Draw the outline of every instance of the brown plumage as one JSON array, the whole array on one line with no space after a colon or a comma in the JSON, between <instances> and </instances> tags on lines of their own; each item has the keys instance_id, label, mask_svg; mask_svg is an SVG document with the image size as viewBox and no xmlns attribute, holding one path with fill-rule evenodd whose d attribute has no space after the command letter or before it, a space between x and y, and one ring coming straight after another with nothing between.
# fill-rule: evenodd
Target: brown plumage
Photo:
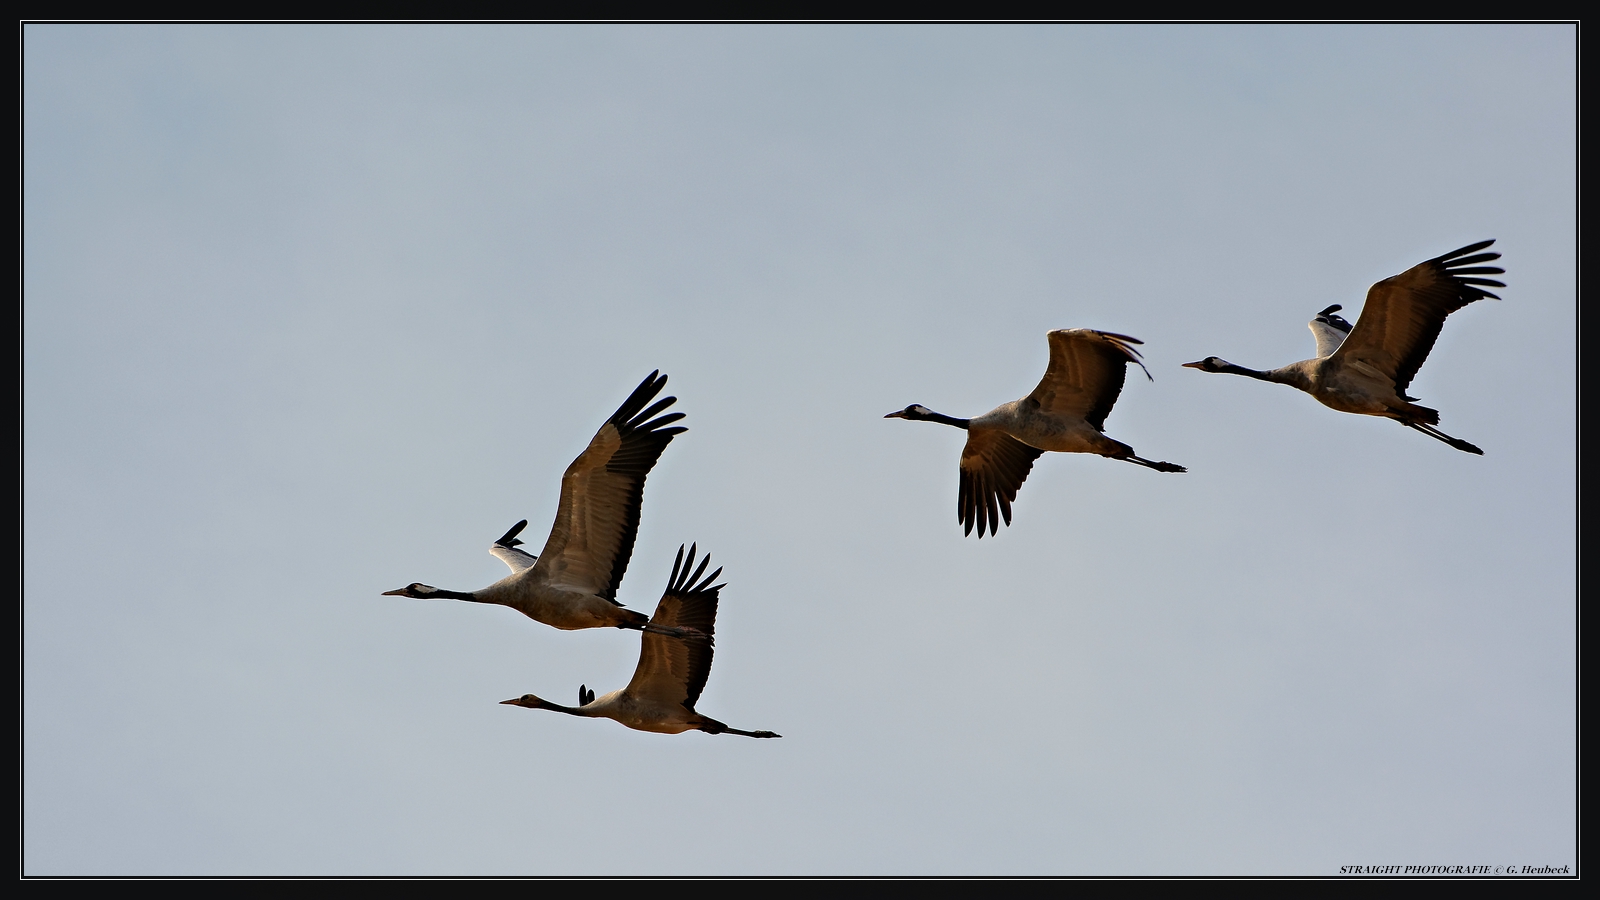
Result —
<instances>
[{"instance_id":1,"label":"brown plumage","mask_svg":"<svg viewBox=\"0 0 1600 900\"><path fill-rule=\"evenodd\" d=\"M970 534L976 523L979 539L984 536L986 527L996 533L1002 516L1008 526L1011 522L1011 507L1034 462L1044 451L1026 444L997 429L969 429L969 434L961 454L958 470L958 521L964 528L964 534Z\"/></svg>"},{"instance_id":2,"label":"brown plumage","mask_svg":"<svg viewBox=\"0 0 1600 900\"><path fill-rule=\"evenodd\" d=\"M640 411L665 385L667 377L652 373L598 431L588 446L565 471L555 522L534 570L548 583L569 586L612 601L626 570L637 535L645 479L672 438L687 428L666 426L685 417L681 412L650 419L677 400L669 396Z\"/></svg>"},{"instance_id":3,"label":"brown plumage","mask_svg":"<svg viewBox=\"0 0 1600 900\"><path fill-rule=\"evenodd\" d=\"M1488 239L1422 262L1400 274L1379 281L1369 289L1365 305L1351 333L1331 353L1271 370L1253 370L1213 357L1183 365L1204 371L1235 374L1297 387L1331 408L1352 413L1390 418L1465 452L1483 454L1477 446L1438 431L1439 411L1416 404L1406 391L1434 345L1448 315L1484 297L1500 299L1482 287L1503 287L1505 283L1480 276L1504 273L1501 267L1475 265L1501 258L1499 253L1477 253L1495 243ZM1313 331L1321 338L1331 332L1319 332L1313 319Z\"/></svg>"},{"instance_id":4,"label":"brown plumage","mask_svg":"<svg viewBox=\"0 0 1600 900\"><path fill-rule=\"evenodd\" d=\"M1144 366L1133 345L1143 343L1129 336L1089 329L1068 329L1048 332L1050 358L1047 370L1037 387L1027 396L969 420L942 415L916 403L884 417L943 423L968 430L968 439L961 455L957 516L968 535L976 525L980 539L986 531L996 534L1001 521L1011 523L1011 504L1036 459L1045 451L1094 453L1166 472L1184 472L1184 466L1138 458L1131 447L1104 435L1104 422L1123 388L1127 363Z\"/></svg>"},{"instance_id":5,"label":"brown plumage","mask_svg":"<svg viewBox=\"0 0 1600 900\"><path fill-rule=\"evenodd\" d=\"M706 576L709 554L695 567L696 548L691 546L687 553L680 547L669 582L652 618L652 628L642 635L640 660L626 688L597 697L582 684L579 688L580 706L567 707L527 694L501 704L561 712L582 717L609 718L635 730L671 734L692 730L766 738L781 737L770 731L741 731L697 712L694 708L706 683L712 663L715 618L722 584L712 584L723 570L719 568ZM699 639L670 636L664 632L672 628L695 636Z\"/></svg>"},{"instance_id":6,"label":"brown plumage","mask_svg":"<svg viewBox=\"0 0 1600 900\"><path fill-rule=\"evenodd\" d=\"M652 403L668 379L653 371L600 428L587 447L565 470L555 521L542 552L535 559L515 549L521 522L491 547L491 552L509 565L513 574L483 589L470 592L449 591L417 583L384 594L424 599L455 599L509 606L540 622L565 630L599 627L647 628L648 619L641 613L623 608L615 596L628 565L637 533L645 479L669 442L687 428L669 425L685 417L679 412L655 417L677 400L670 396Z\"/></svg>"},{"instance_id":7,"label":"brown plumage","mask_svg":"<svg viewBox=\"0 0 1600 900\"><path fill-rule=\"evenodd\" d=\"M698 569L689 574L695 563L695 548L691 545L686 558L681 545L668 583L651 621L662 626L690 629L705 636L707 640L689 641L652 633L642 634L640 659L632 678L622 693L634 697L649 697L662 704L681 706L692 712L708 678L712 662L716 615L722 584L711 584L721 575L722 567L701 578L710 562L709 553L702 559Z\"/></svg>"},{"instance_id":8,"label":"brown plumage","mask_svg":"<svg viewBox=\"0 0 1600 900\"><path fill-rule=\"evenodd\" d=\"M1493 244L1489 239L1424 262L1373 285L1351 334L1333 355L1349 361L1360 361L1377 369L1392 381L1396 394L1403 395L1434 346L1447 316L1484 297L1501 299L1479 286L1505 287L1503 282L1475 276L1486 274L1504 274L1504 268L1471 265L1501 258L1497 252L1466 256ZM1437 422L1437 412L1433 413L1432 424Z\"/></svg>"}]
</instances>

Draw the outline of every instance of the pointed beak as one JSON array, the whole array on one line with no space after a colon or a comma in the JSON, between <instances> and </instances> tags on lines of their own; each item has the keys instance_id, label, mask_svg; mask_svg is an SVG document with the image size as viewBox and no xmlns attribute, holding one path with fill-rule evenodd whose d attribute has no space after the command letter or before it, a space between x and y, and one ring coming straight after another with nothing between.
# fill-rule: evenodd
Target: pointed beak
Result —
<instances>
[{"instance_id":1,"label":"pointed beak","mask_svg":"<svg viewBox=\"0 0 1600 900\"><path fill-rule=\"evenodd\" d=\"M510 699L505 701L501 701L499 705L518 705L520 698Z\"/></svg>"},{"instance_id":2,"label":"pointed beak","mask_svg":"<svg viewBox=\"0 0 1600 900\"><path fill-rule=\"evenodd\" d=\"M903 411L897 411L885 415L884 418L888 419L891 418L906 418L906 417Z\"/></svg>"},{"instance_id":3,"label":"pointed beak","mask_svg":"<svg viewBox=\"0 0 1600 900\"><path fill-rule=\"evenodd\" d=\"M398 589L384 592L380 595L384 596L405 596L405 589Z\"/></svg>"},{"instance_id":4,"label":"pointed beak","mask_svg":"<svg viewBox=\"0 0 1600 900\"><path fill-rule=\"evenodd\" d=\"M1197 361L1183 364L1182 367L1200 369L1204 369L1204 361Z\"/></svg>"}]
</instances>

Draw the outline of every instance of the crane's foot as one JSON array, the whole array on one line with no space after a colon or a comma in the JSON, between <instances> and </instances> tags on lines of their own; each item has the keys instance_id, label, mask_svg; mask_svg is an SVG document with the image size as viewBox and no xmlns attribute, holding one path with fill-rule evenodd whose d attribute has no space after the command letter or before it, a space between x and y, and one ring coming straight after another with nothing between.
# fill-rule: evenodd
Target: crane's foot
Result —
<instances>
[{"instance_id":1,"label":"crane's foot","mask_svg":"<svg viewBox=\"0 0 1600 900\"><path fill-rule=\"evenodd\" d=\"M1428 424L1416 422L1401 422L1405 425L1443 442L1456 449L1477 455L1484 455L1484 451L1476 446L1464 440L1450 436Z\"/></svg>"},{"instance_id":2,"label":"crane's foot","mask_svg":"<svg viewBox=\"0 0 1600 900\"><path fill-rule=\"evenodd\" d=\"M1187 472L1186 467L1163 461L1153 461L1130 455L1121 459L1162 472L1173 472L1180 473Z\"/></svg>"},{"instance_id":3,"label":"crane's foot","mask_svg":"<svg viewBox=\"0 0 1600 900\"><path fill-rule=\"evenodd\" d=\"M755 738L780 738L783 736L771 731L748 731L731 728L726 728L723 733L735 734Z\"/></svg>"}]
</instances>

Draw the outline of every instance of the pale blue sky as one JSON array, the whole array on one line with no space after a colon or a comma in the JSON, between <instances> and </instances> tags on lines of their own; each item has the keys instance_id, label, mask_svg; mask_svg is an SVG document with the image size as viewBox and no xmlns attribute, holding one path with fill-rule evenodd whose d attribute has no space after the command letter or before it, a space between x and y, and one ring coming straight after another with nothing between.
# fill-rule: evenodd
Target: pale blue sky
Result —
<instances>
[{"instance_id":1,"label":"pale blue sky","mask_svg":"<svg viewBox=\"0 0 1600 900\"><path fill-rule=\"evenodd\" d=\"M24 27L23 870L27 875L380 874L1332 874L1349 864L1575 864L1576 29L1571 26L44 26ZM503 609L378 596L411 581L472 590L504 573L486 546L520 517L536 550L553 515L561 471L633 386L659 367L689 425L651 476L623 602L652 610L679 544L695 540L726 568L715 664L699 709L783 740L658 734L496 705L525 691L568 701L580 682L605 692L626 683L639 649L631 632L558 632ZM1336 301L1354 318L1369 284L1427 258L1488 237L1504 255L1506 290L1453 316L1411 390L1487 455L1475 458L1382 420L1335 413L1294 390L1179 368L1211 353L1261 369L1311 356L1310 315ZM880 417L913 402L967 417L1028 393L1044 370L1048 329L1096 327L1141 337L1154 382L1130 377L1107 433L1191 472L1168 476L1088 455L1042 457L997 539L963 538L955 519L957 431Z\"/></svg>"}]
</instances>

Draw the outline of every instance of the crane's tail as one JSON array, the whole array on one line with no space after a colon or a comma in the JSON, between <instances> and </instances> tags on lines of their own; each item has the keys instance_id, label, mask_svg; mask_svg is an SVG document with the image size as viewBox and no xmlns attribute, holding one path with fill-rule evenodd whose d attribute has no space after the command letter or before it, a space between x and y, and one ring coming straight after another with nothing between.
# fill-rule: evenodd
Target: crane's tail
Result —
<instances>
[{"instance_id":1,"label":"crane's tail","mask_svg":"<svg viewBox=\"0 0 1600 900\"><path fill-rule=\"evenodd\" d=\"M1456 449L1477 455L1483 455L1484 451L1476 446L1464 440L1452 437L1440 431L1432 425L1414 422L1401 422L1405 425L1443 442Z\"/></svg>"},{"instance_id":2,"label":"crane's tail","mask_svg":"<svg viewBox=\"0 0 1600 900\"><path fill-rule=\"evenodd\" d=\"M1402 406L1390 406L1390 415L1405 424L1410 425L1417 423L1433 426L1439 424L1439 412L1435 409L1410 402L1412 398L1406 397Z\"/></svg>"}]
</instances>

